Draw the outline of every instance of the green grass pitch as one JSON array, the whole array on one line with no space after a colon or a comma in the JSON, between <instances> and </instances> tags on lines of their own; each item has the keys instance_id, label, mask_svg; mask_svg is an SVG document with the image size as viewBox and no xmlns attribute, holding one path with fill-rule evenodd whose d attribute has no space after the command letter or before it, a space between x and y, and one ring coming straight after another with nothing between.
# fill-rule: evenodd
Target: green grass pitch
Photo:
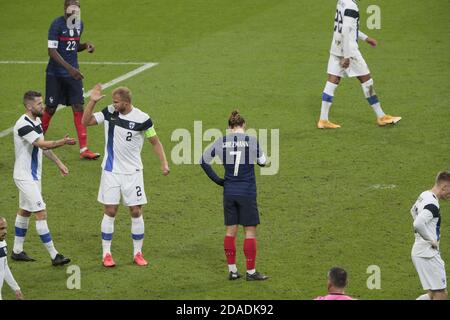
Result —
<instances>
[{"instance_id":1,"label":"green grass pitch","mask_svg":"<svg viewBox=\"0 0 450 320\"><path fill-rule=\"evenodd\" d=\"M47 205L49 226L57 249L81 268L81 290L67 290L67 268L53 268L47 253L36 233L32 217L24 249L39 261L25 264L8 261L26 299L310 299L326 292L326 271L334 265L343 266L349 273L348 293L360 299L413 299L423 292L410 257L413 235L410 208L420 192L430 187L438 170L449 169L450 113L449 2L440 0L418 1L359 1L362 30L380 41L376 50L362 43L361 50L372 72L378 96L386 112L404 117L397 126L380 129L356 79L345 79L337 90L330 118L343 125L342 130L320 131L315 126L319 114L333 27L336 1L274 0L157 0L128 1L126 8L120 0L83 0L82 17L85 23L84 41L92 41L96 46L95 54L79 53L80 61L118 61L159 62L157 66L122 82L133 90L134 104L150 114L169 158L175 143L171 141L171 133L179 127L193 131L194 121L203 121L203 128L225 128L229 112L238 106L251 128L280 129L280 170L275 176L257 176L259 205L262 223L258 229L257 268L272 278L262 283L227 280L227 268L222 246L224 233L221 190L209 180L198 165L172 165L169 177L160 175L159 164L148 143L144 145L145 184L149 203L143 210L146 227L144 253L150 264L147 269L132 265L131 222L127 211L121 206L116 222L112 248L117 267L108 271L101 266L100 224L103 211L96 199L101 171L100 162L79 161L78 147L67 147L54 151L70 169L71 175L61 178L55 166L45 159L43 173L43 195ZM47 32L51 21L63 11L62 0L34 2L15 0L0 3L0 60L47 61ZM23 112L21 97L29 88L45 92L45 64L0 64L1 102L0 132L10 128ZM9 222L8 247L12 251L18 194L12 178L14 159L12 135L0 138L0 212ZM98 82L106 82L132 70L137 66L81 65L86 91ZM46 139L60 138L66 133L76 136L70 108L55 114ZM450 235L449 203L442 203L442 257L449 262ZM367 7L370 3L381 7L381 30L366 29ZM103 126L88 128L90 149L103 153ZM370 264L381 268L381 290L369 290L366 285ZM242 272L245 267L241 229L238 241L238 266ZM3 290L4 299L14 299L6 283ZM109 98L112 88L105 91Z\"/></svg>"}]
</instances>

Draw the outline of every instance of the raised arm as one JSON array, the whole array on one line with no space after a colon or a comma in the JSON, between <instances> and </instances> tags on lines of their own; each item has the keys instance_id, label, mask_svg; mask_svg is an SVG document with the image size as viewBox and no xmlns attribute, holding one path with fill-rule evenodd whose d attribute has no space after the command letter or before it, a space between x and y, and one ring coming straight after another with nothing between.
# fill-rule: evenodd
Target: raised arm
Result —
<instances>
[{"instance_id":1,"label":"raised arm","mask_svg":"<svg viewBox=\"0 0 450 320\"><path fill-rule=\"evenodd\" d=\"M102 95L102 89L101 84L96 84L92 90L91 91L90 100L84 110L82 119L82 123L85 127L95 125L97 124L97 121L93 114L94 106L95 108L96 103L105 97L105 95Z\"/></svg>"}]
</instances>

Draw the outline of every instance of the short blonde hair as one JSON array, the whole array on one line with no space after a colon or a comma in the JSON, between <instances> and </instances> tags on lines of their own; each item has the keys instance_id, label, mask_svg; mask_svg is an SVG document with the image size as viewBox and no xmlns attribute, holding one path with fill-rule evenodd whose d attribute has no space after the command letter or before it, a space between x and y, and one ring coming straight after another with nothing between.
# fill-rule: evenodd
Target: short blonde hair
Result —
<instances>
[{"instance_id":1,"label":"short blonde hair","mask_svg":"<svg viewBox=\"0 0 450 320\"><path fill-rule=\"evenodd\" d=\"M132 94L129 88L125 87L119 87L115 89L114 89L112 93L113 97L114 95L118 95L119 96L121 101L131 103L132 98Z\"/></svg>"}]
</instances>

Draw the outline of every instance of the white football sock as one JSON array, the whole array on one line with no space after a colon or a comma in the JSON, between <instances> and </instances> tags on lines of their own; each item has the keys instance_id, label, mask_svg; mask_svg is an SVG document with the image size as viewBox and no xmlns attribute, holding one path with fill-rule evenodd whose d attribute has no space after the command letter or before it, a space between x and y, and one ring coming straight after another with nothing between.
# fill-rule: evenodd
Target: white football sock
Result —
<instances>
[{"instance_id":1,"label":"white football sock","mask_svg":"<svg viewBox=\"0 0 450 320\"><path fill-rule=\"evenodd\" d=\"M50 232L46 220L37 220L36 223L36 228L37 232L41 239L41 240L47 249L51 257L51 259L54 259L58 253L54 246Z\"/></svg>"},{"instance_id":2,"label":"white football sock","mask_svg":"<svg viewBox=\"0 0 450 320\"><path fill-rule=\"evenodd\" d=\"M113 236L114 230L114 224L115 218L104 214L101 225L102 243L103 255L103 259L106 255L107 254L111 254L111 244Z\"/></svg>"},{"instance_id":3,"label":"white football sock","mask_svg":"<svg viewBox=\"0 0 450 320\"><path fill-rule=\"evenodd\" d=\"M140 217L136 218L131 218L132 221L131 230L133 242L134 251L133 255L135 255L139 252L142 252L143 241L145 228L144 223L144 222L142 214Z\"/></svg>"},{"instance_id":4,"label":"white football sock","mask_svg":"<svg viewBox=\"0 0 450 320\"><path fill-rule=\"evenodd\" d=\"M364 95L376 114L378 118L379 118L385 115L385 114L382 109L375 92L374 87L374 83L373 79L371 79L367 81L361 84L361 85Z\"/></svg>"},{"instance_id":5,"label":"white football sock","mask_svg":"<svg viewBox=\"0 0 450 320\"><path fill-rule=\"evenodd\" d=\"M332 102L334 95L334 93L338 85L327 81L322 96L322 103L320 119L323 120L328 120L328 116L330 108L331 108Z\"/></svg>"},{"instance_id":6,"label":"white football sock","mask_svg":"<svg viewBox=\"0 0 450 320\"><path fill-rule=\"evenodd\" d=\"M23 250L23 246L25 238L29 225L29 217L24 217L20 215L16 215L15 226L15 238L14 243L13 252L17 254L22 252Z\"/></svg>"},{"instance_id":7,"label":"white football sock","mask_svg":"<svg viewBox=\"0 0 450 320\"><path fill-rule=\"evenodd\" d=\"M236 264L229 264L228 267L229 268L229 272L237 273L235 272L237 272L237 268Z\"/></svg>"}]
</instances>

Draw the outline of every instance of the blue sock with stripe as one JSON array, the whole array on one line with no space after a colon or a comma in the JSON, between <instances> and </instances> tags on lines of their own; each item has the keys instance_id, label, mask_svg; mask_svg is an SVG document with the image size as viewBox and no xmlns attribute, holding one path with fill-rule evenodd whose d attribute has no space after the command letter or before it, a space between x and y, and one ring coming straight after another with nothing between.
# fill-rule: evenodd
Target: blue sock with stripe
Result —
<instances>
[{"instance_id":1,"label":"blue sock with stripe","mask_svg":"<svg viewBox=\"0 0 450 320\"><path fill-rule=\"evenodd\" d=\"M133 242L134 251L134 255L135 255L140 252L142 252L143 241L145 228L144 223L143 216L141 215L140 217L136 218L131 218L132 221L131 230Z\"/></svg>"},{"instance_id":2,"label":"blue sock with stripe","mask_svg":"<svg viewBox=\"0 0 450 320\"><path fill-rule=\"evenodd\" d=\"M53 260L58 253L54 246L50 232L46 220L37 220L36 223L36 229L39 236L41 240L47 249L51 257Z\"/></svg>"},{"instance_id":3,"label":"blue sock with stripe","mask_svg":"<svg viewBox=\"0 0 450 320\"><path fill-rule=\"evenodd\" d=\"M26 217L19 215L16 216L15 225L15 238L14 243L13 252L17 254L21 253L23 250L23 246L26 234L28 229L29 223L29 217Z\"/></svg>"},{"instance_id":4,"label":"blue sock with stripe","mask_svg":"<svg viewBox=\"0 0 450 320\"><path fill-rule=\"evenodd\" d=\"M114 230L114 224L115 218L104 214L101 225L102 244L103 252L103 259L106 255L107 254L111 254L111 246Z\"/></svg>"},{"instance_id":5,"label":"blue sock with stripe","mask_svg":"<svg viewBox=\"0 0 450 320\"><path fill-rule=\"evenodd\" d=\"M385 115L385 114L382 109L377 96L374 89L374 83L373 79L371 79L361 84L364 95L366 98L369 104L373 109L377 116L379 118Z\"/></svg>"},{"instance_id":6,"label":"blue sock with stripe","mask_svg":"<svg viewBox=\"0 0 450 320\"><path fill-rule=\"evenodd\" d=\"M328 115L333 101L334 93L338 85L327 81L322 96L322 105L321 109L320 120L328 120Z\"/></svg>"}]
</instances>

